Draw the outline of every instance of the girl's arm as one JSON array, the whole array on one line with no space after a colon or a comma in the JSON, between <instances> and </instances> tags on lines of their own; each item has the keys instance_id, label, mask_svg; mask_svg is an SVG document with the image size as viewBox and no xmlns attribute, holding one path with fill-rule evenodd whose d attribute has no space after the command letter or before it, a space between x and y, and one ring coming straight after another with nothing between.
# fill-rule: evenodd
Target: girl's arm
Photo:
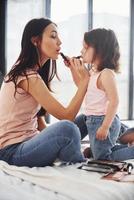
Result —
<instances>
[{"instance_id":1,"label":"girl's arm","mask_svg":"<svg viewBox=\"0 0 134 200\"><path fill-rule=\"evenodd\" d=\"M117 88L115 77L114 73L111 70L107 69L102 72L100 76L100 82L99 80L100 85L100 89L104 90L104 91L106 94L109 101L109 102L106 113L104 120L102 124L102 125L98 131L99 132L97 136L98 139L102 139L102 140L106 138L107 137L108 129L109 129L116 114L119 102L119 100ZM105 133L103 134L100 133Z\"/></svg>"},{"instance_id":2,"label":"girl's arm","mask_svg":"<svg viewBox=\"0 0 134 200\"><path fill-rule=\"evenodd\" d=\"M74 120L75 117L79 110L86 92L89 79L89 75L87 70L86 69L83 64L82 64L78 61L70 60L72 68L76 68L73 70L76 72L77 76L77 88L78 86L76 93L72 99L69 104L66 108L62 105L53 97L45 84L42 79L39 78L29 77L27 83L27 80L23 80L19 83L19 87L20 87L27 91L27 87L28 89L28 91L41 106L50 114L59 119L65 119Z\"/></svg>"}]
</instances>

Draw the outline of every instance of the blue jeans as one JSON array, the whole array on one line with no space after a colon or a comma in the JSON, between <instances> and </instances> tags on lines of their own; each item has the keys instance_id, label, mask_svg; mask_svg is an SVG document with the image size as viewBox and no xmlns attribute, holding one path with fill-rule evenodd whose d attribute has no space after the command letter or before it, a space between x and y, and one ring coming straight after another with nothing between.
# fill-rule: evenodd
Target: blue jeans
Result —
<instances>
[{"instance_id":1,"label":"blue jeans","mask_svg":"<svg viewBox=\"0 0 134 200\"><path fill-rule=\"evenodd\" d=\"M3 149L0 150L0 160L4 160L10 164L16 165L18 166L41 167L49 165L52 165L54 161L58 158L63 161L76 163L77 162L82 162L86 160L81 152L80 137L80 132L78 128L74 123L67 120L61 120L61 121L54 124L48 127L41 131L41 133L28 140L18 144L8 146Z\"/></svg>"},{"instance_id":2,"label":"blue jeans","mask_svg":"<svg viewBox=\"0 0 134 200\"><path fill-rule=\"evenodd\" d=\"M117 144L113 147L111 151L112 151L110 156L111 158L111 160L123 161L124 160L130 159L134 159L134 146L122 145L124 144L119 143ZM88 133L88 132L86 124L86 116L83 114L80 115L75 118L74 123L78 126L81 133L81 137L82 139L89 134ZM130 130L127 126L122 123L121 122L121 126L119 136L120 136L126 133ZM117 138L117 142L120 142L119 139L120 138Z\"/></svg>"},{"instance_id":3,"label":"blue jeans","mask_svg":"<svg viewBox=\"0 0 134 200\"><path fill-rule=\"evenodd\" d=\"M102 124L105 116L104 115L100 116L96 116L92 115L91 116L87 116L86 123L88 131L90 142L90 144L93 156L94 159L111 160L111 157L112 149L116 144L117 139L119 135L120 129L120 121L118 117L116 116L113 121L110 128L109 127L107 138L103 140L99 140L96 138L96 134L99 127L101 127Z\"/></svg>"},{"instance_id":4,"label":"blue jeans","mask_svg":"<svg viewBox=\"0 0 134 200\"><path fill-rule=\"evenodd\" d=\"M80 131L81 135L81 139L85 138L88 134L88 132L86 124L86 115L82 114L78 115L75 119L74 122L78 127ZM134 128L130 128L121 122L120 132L119 133L119 137L125 134L127 133L125 132L131 131L132 133L131 129L132 129L134 133ZM118 137L117 142L120 143L120 138L119 139Z\"/></svg>"}]
</instances>

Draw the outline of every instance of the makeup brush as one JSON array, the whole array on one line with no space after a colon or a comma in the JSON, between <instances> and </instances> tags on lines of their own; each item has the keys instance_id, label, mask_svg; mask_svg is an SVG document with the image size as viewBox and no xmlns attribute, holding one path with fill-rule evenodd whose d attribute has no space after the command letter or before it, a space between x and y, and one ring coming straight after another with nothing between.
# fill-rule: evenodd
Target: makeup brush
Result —
<instances>
[{"instance_id":1,"label":"makeup brush","mask_svg":"<svg viewBox=\"0 0 134 200\"><path fill-rule=\"evenodd\" d=\"M66 56L61 52L60 53L60 54L64 60L68 62L68 60ZM80 56L78 56L76 57L73 58L79 59L82 57Z\"/></svg>"},{"instance_id":2,"label":"makeup brush","mask_svg":"<svg viewBox=\"0 0 134 200\"><path fill-rule=\"evenodd\" d=\"M65 55L61 52L60 53L60 54L64 60L68 62L69 61Z\"/></svg>"},{"instance_id":3,"label":"makeup brush","mask_svg":"<svg viewBox=\"0 0 134 200\"><path fill-rule=\"evenodd\" d=\"M80 56L78 56L76 57L73 58L79 59L82 57Z\"/></svg>"}]
</instances>

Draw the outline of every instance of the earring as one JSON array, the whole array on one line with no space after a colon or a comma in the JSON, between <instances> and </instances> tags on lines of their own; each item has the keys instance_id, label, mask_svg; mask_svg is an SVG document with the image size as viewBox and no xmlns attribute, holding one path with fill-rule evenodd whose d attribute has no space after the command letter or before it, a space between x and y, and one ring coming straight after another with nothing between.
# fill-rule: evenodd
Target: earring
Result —
<instances>
[{"instance_id":1,"label":"earring","mask_svg":"<svg viewBox=\"0 0 134 200\"><path fill-rule=\"evenodd\" d=\"M37 43L35 41L34 45L37 46Z\"/></svg>"}]
</instances>

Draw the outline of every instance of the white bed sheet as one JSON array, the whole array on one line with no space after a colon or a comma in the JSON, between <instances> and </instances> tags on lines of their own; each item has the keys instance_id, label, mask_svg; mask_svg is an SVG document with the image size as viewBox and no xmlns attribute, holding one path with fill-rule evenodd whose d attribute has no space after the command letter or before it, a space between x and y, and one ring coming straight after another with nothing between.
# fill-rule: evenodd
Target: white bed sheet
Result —
<instances>
[{"instance_id":1,"label":"white bed sheet","mask_svg":"<svg viewBox=\"0 0 134 200\"><path fill-rule=\"evenodd\" d=\"M101 179L101 174L92 172L85 172L87 171L77 169L79 164L68 166L60 167L56 166L52 167L37 168L19 167L9 165L1 160L0 163L0 200L18 200L18 199L22 200L26 199L35 200L68 200L134 200L134 183L124 183L106 180Z\"/></svg>"}]
</instances>

